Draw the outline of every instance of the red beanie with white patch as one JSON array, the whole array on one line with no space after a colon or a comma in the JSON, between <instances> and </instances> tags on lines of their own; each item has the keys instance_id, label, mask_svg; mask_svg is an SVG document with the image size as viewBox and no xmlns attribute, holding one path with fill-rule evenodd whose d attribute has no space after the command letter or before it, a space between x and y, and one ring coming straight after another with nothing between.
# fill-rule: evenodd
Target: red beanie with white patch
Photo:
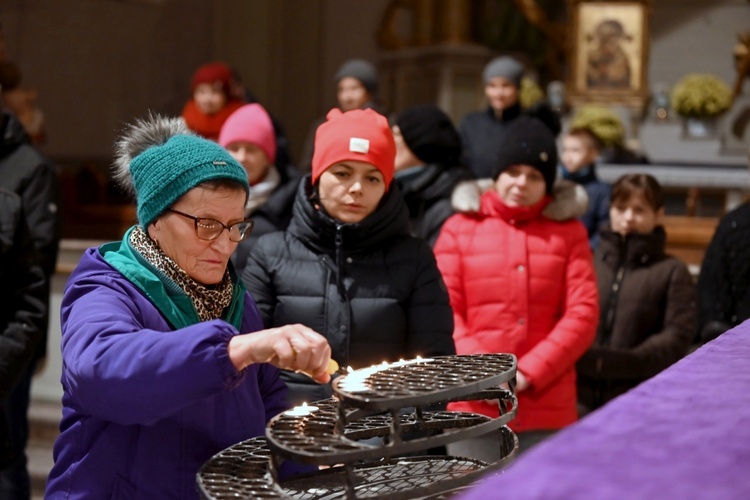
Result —
<instances>
[{"instance_id":1,"label":"red beanie with white patch","mask_svg":"<svg viewBox=\"0 0 750 500\"><path fill-rule=\"evenodd\" d=\"M394 177L396 149L391 129L386 118L371 109L359 109L343 112L336 107L327 113L327 121L320 125L316 131L312 164L312 183L315 184L322 173L333 164L348 160L365 162L374 165L382 174L387 188Z\"/></svg>"}]
</instances>

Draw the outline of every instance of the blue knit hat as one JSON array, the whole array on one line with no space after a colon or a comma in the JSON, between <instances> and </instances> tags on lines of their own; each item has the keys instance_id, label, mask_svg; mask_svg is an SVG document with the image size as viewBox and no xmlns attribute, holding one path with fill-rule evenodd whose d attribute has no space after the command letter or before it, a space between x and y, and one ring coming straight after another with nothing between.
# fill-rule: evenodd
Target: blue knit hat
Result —
<instances>
[{"instance_id":1,"label":"blue knit hat","mask_svg":"<svg viewBox=\"0 0 750 500\"><path fill-rule=\"evenodd\" d=\"M235 181L249 191L246 171L227 151L215 142L191 134L179 119L167 119L152 115L146 120L134 124L118 142L118 155L115 165L118 170L115 175L121 183L135 193L138 220L143 227L147 226L191 189L206 181L224 179Z\"/></svg>"}]
</instances>

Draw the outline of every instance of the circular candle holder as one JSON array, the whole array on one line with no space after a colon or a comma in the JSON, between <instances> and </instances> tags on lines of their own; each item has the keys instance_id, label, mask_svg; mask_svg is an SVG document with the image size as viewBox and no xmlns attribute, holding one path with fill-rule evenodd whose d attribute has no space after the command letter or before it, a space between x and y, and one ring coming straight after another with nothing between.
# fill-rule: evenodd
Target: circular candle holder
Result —
<instances>
[{"instance_id":1,"label":"circular candle holder","mask_svg":"<svg viewBox=\"0 0 750 500\"><path fill-rule=\"evenodd\" d=\"M205 463L197 475L198 492L206 499L243 498L314 499L357 498L400 499L437 496L463 488L489 471L498 469L511 460L518 448L518 440L506 424L516 416L517 400L515 395L516 357L510 354L484 354L409 360L353 371L333 381L334 398L284 412L272 419L267 426L265 437L252 438L222 451ZM430 455L414 456L428 449L491 433L499 435L501 444L501 460L492 463L460 457ZM475 413L430 409L450 401L497 400L500 417L494 419ZM286 479L279 478L286 460L308 468L309 472Z\"/></svg>"}]
</instances>

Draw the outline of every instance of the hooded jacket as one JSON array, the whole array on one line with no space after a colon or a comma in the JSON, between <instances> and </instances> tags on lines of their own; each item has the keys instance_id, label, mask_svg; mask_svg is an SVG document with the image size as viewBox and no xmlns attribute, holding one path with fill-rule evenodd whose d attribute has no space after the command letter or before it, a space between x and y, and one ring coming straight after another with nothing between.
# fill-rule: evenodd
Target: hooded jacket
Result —
<instances>
[{"instance_id":1,"label":"hooded jacket","mask_svg":"<svg viewBox=\"0 0 750 500\"><path fill-rule=\"evenodd\" d=\"M251 252L243 279L260 310L266 327L295 323L301 323L324 335L330 344L333 358L342 366L362 368L381 362L409 358L454 354L452 315L447 294L431 250L425 242L408 234L408 215L397 186L393 182L376 211L357 224L341 224L314 206L312 185L308 174L299 185L293 211L293 218L287 231L262 236ZM290 388L290 401L312 401L331 396L330 387L317 384L304 375L282 372Z\"/></svg>"},{"instance_id":2,"label":"hooded jacket","mask_svg":"<svg viewBox=\"0 0 750 500\"><path fill-rule=\"evenodd\" d=\"M516 431L559 429L577 420L575 374L575 362L589 346L594 338L598 316L597 290L586 230L576 218L585 208L585 198L569 197L572 185L564 180L556 184L553 201L548 197L531 207L507 207L493 188L481 194L478 209L452 216L444 225L435 247L437 261L449 291L455 324L454 337L458 354L506 352L518 357L518 370L528 378L531 386L518 394L518 414L509 426ZM497 405L480 401L454 403L448 408L480 413L493 417L498 417ZM470 208L476 200L463 201L458 208ZM468 190L469 194L477 195L479 190ZM462 195L466 190L456 189Z\"/></svg>"},{"instance_id":3,"label":"hooded jacket","mask_svg":"<svg viewBox=\"0 0 750 500\"><path fill-rule=\"evenodd\" d=\"M63 413L59 436L54 446L54 465L48 478L45 498L197 498L195 476L201 465L217 452L248 438L264 434L266 421L288 407L284 399L286 389L276 368L266 364L254 364L238 373L227 354L228 341L239 331L222 319L203 322L175 330L142 291L106 262L99 249L91 248L85 252L67 284L62 301ZM260 317L250 297L245 293L241 332L246 333L263 329Z\"/></svg>"},{"instance_id":4,"label":"hooded jacket","mask_svg":"<svg viewBox=\"0 0 750 500\"><path fill-rule=\"evenodd\" d=\"M601 309L600 319L595 342L577 363L578 374L579 401L592 411L671 365L686 354L696 331L696 289L686 265L676 258L665 254L666 235L662 227L658 227L650 234L631 234L624 238L610 230L602 231L600 244L595 253L595 265Z\"/></svg>"}]
</instances>

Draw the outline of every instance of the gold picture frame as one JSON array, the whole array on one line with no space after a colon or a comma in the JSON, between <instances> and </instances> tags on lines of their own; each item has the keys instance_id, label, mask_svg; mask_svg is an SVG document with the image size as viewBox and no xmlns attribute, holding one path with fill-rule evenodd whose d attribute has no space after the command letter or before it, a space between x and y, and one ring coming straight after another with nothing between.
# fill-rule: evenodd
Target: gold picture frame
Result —
<instances>
[{"instance_id":1,"label":"gold picture frame","mask_svg":"<svg viewBox=\"0 0 750 500\"><path fill-rule=\"evenodd\" d=\"M646 75L648 67L648 25L650 0L617 0L605 1L583 0L569 0L569 11L571 15L569 66L567 89L569 103L574 106L589 103L598 103L643 108L648 98Z\"/></svg>"}]
</instances>

